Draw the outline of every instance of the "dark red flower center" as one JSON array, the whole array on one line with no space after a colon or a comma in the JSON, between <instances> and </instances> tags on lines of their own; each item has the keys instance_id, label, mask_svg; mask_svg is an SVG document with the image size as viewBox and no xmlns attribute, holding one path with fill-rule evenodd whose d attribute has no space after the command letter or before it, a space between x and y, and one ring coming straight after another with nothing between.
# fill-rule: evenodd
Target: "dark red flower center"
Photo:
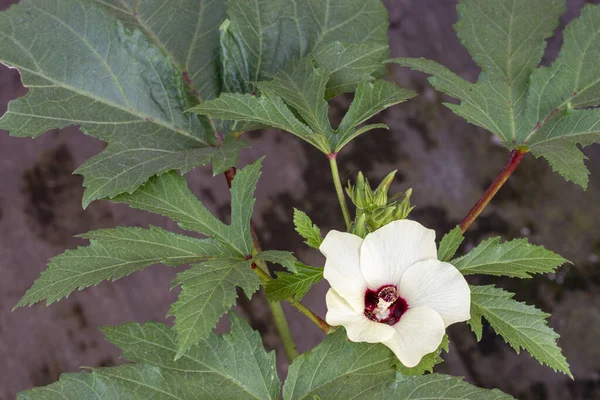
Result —
<instances>
[{"instance_id":1,"label":"dark red flower center","mask_svg":"<svg viewBox=\"0 0 600 400\"><path fill-rule=\"evenodd\" d=\"M392 285L385 285L376 290L366 289L364 304L365 302L364 314L368 319L377 322L393 325L399 321L401 317L408 309L408 304L403 298L399 296L396 286Z\"/></svg>"}]
</instances>

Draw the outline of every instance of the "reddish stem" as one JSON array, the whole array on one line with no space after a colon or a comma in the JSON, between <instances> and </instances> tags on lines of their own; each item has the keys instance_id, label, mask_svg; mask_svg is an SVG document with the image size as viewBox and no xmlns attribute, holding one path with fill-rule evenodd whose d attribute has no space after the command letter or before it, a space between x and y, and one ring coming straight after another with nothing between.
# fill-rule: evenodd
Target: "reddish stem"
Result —
<instances>
[{"instance_id":1,"label":"reddish stem","mask_svg":"<svg viewBox=\"0 0 600 400\"><path fill-rule=\"evenodd\" d=\"M464 233L471 225L511 175L519 164L527 151L518 149L514 149L511 153L509 160L503 169L501 170L492 183L462 221L459 225L462 232Z\"/></svg>"}]
</instances>

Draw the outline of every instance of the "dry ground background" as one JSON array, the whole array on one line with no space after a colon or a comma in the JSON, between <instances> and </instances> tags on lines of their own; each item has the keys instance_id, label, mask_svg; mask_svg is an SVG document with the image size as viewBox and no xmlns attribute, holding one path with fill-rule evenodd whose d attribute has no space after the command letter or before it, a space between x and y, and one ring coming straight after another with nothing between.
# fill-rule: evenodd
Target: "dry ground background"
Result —
<instances>
[{"instance_id":1,"label":"dry ground background","mask_svg":"<svg viewBox=\"0 0 600 400\"><path fill-rule=\"evenodd\" d=\"M0 131L0 400L13 399L18 391L54 382L62 372L76 372L79 366L110 366L120 363L118 350L104 341L98 326L150 320L165 322L165 314L178 293L167 289L175 271L165 267L153 267L121 280L76 293L48 308L43 305L9 311L45 267L46 259L85 242L72 237L79 232L122 225L146 226L153 223L177 231L175 225L160 217L106 202L96 202L84 211L80 208L82 178L70 174L83 160L102 150L102 143L79 132L75 127L47 133L36 140L12 138ZM556 275L526 281L502 280L501 285L518 293L518 297L554 314L550 323L562 336L560 342L577 378L573 381L538 364L528 354L517 355L487 327L483 341L477 344L466 326L452 327L453 345L441 372L465 375L468 380L481 386L499 388L521 399L600 399L600 261L600 145L586 149L593 178L586 193L552 172L545 162L529 156L468 233L467 249L488 236L526 237L562 254L575 264L561 268ZM346 148L339 158L344 180L361 170L376 183L391 169L399 169L393 190L413 189L416 208L411 217L444 233L461 219L506 161L508 153L492 141L491 135L464 122L441 105L444 98L431 89L423 75L392 67L389 78L418 91L421 95L378 116L392 128L365 135ZM342 221L329 175L327 161L319 152L289 135L272 131L248 134L253 148L242 153L242 165L267 154L263 176L259 185L255 219L265 248L294 250L305 262L321 265L321 255L303 246L291 222L292 206L305 210L324 231L341 227ZM452 32L452 24L456 21L455 0L389 0L391 49L394 56L424 56L441 62L465 77L474 80L479 72ZM212 177L209 169L198 169L188 175L191 188L213 211L224 217L228 212L228 198L224 177ZM266 347L280 349L261 294L240 302L239 309L265 336ZM322 334L292 308L287 310L301 352L321 341ZM24 93L17 73L0 65L0 115L9 101ZM323 281L306 296L306 303L323 316L326 285ZM578 14L585 0L569 0L569 11L561 20L562 27ZM545 63L554 59L562 40L561 32L549 42ZM352 97L343 97L333 101L332 119L339 118ZM284 375L288 364L280 359L279 372ZM0 10L16 1L0 0Z\"/></svg>"}]
</instances>

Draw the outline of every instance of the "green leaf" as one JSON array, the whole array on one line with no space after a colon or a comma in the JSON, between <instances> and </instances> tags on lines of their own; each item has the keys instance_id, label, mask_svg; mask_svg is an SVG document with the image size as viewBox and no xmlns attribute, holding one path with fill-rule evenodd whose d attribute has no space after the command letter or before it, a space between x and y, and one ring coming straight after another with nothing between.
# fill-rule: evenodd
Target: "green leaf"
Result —
<instances>
[{"instance_id":1,"label":"green leaf","mask_svg":"<svg viewBox=\"0 0 600 400\"><path fill-rule=\"evenodd\" d=\"M126 365L117 367L94 369L91 373L63 374L57 383L18 394L18 400L67 400L96 399L100 400L125 399L139 400L152 399L206 399L276 400L279 394L280 383L276 373L274 353L268 354L263 349L260 336L239 318L232 316L232 333L220 337L212 334L178 360L172 361L176 351L174 331L165 325L153 323L142 325L132 323L119 327L103 328L108 340L123 348L125 357L142 364Z\"/></svg>"},{"instance_id":2,"label":"green leaf","mask_svg":"<svg viewBox=\"0 0 600 400\"><path fill-rule=\"evenodd\" d=\"M480 274L526 278L531 278L532 274L555 272L557 267L569 261L541 246L529 244L527 239L518 239L501 243L499 236L484 241L467 254L451 262L462 274Z\"/></svg>"},{"instance_id":3,"label":"green leaf","mask_svg":"<svg viewBox=\"0 0 600 400\"><path fill-rule=\"evenodd\" d=\"M336 138L334 148L334 152L339 152L352 138L356 137L356 127L381 111L415 96L415 92L411 90L401 88L394 83L380 80L374 82L364 81L358 87L353 101L336 132Z\"/></svg>"},{"instance_id":4,"label":"green leaf","mask_svg":"<svg viewBox=\"0 0 600 400\"><path fill-rule=\"evenodd\" d=\"M314 225L308 215L302 211L294 208L294 212L293 221L295 226L295 230L305 239L305 243L312 248L319 249L319 248L323 240L320 230L315 224Z\"/></svg>"},{"instance_id":5,"label":"green leaf","mask_svg":"<svg viewBox=\"0 0 600 400\"><path fill-rule=\"evenodd\" d=\"M223 251L223 246L211 239L202 240L173 233L154 227L148 229L127 227L89 232L79 236L90 239L90 245L67 251L51 259L47 268L35 282L15 307L30 305L46 299L48 305L65 297L76 290L96 285L105 280L116 280L154 264L160 263L171 266L177 266L219 256Z\"/></svg>"},{"instance_id":6,"label":"green leaf","mask_svg":"<svg viewBox=\"0 0 600 400\"><path fill-rule=\"evenodd\" d=\"M313 399L343 400L355 398L372 400L379 399L400 399L423 400L438 399L442 400L459 399L482 400L504 400L513 398L496 390L491 391L474 387L458 378L435 374L415 377L403 376L397 373L393 365L395 357L389 349L381 344L355 343L348 340L343 329L339 329L310 351L299 356L290 366L287 379L284 385L283 396L285 400Z\"/></svg>"},{"instance_id":7,"label":"green leaf","mask_svg":"<svg viewBox=\"0 0 600 400\"><path fill-rule=\"evenodd\" d=\"M570 23L564 31L564 43L557 59L550 67L538 67L545 47L545 39L551 36L565 7L564 0L537 0L526 2L517 2L513 0L461 0L459 7L459 22L455 25L460 38L482 70L479 80L472 84L432 61L420 59L397 59L392 61L432 75L430 82L439 90L460 100L460 104L446 104L449 108L470 122L485 128L500 138L508 149L531 150L536 157L545 157L554 170L585 189L589 180L589 172L584 164L585 156L576 145L585 146L600 141L600 113L596 110L583 109L600 105L600 73L597 68L588 68L600 62L600 5L587 5L582 9L581 16Z\"/></svg>"},{"instance_id":8,"label":"green leaf","mask_svg":"<svg viewBox=\"0 0 600 400\"><path fill-rule=\"evenodd\" d=\"M438 254L438 260L445 262L449 262L456 253L456 252L464 240L461 228L457 226L449 231L442 239L439 245Z\"/></svg>"},{"instance_id":9,"label":"green leaf","mask_svg":"<svg viewBox=\"0 0 600 400\"><path fill-rule=\"evenodd\" d=\"M332 0L325 2L316 2L308 0L229 0L227 7L231 25L227 27L229 40L229 54L239 55L235 59L236 70L228 69L229 74L235 76L229 80L240 82L247 81L248 86L256 82L269 78L281 68L286 62L295 57L305 57L312 52L337 41L352 44L370 42L387 45L387 12L380 0ZM348 57L345 62L349 64L353 61ZM359 58L364 54L352 53ZM232 41L236 43L236 47L231 46Z\"/></svg>"},{"instance_id":10,"label":"green leaf","mask_svg":"<svg viewBox=\"0 0 600 400\"><path fill-rule=\"evenodd\" d=\"M313 56L317 65L323 68L331 75L327 85L325 96L328 99L345 92L353 92L361 82L366 81L373 80L373 75L379 77L385 75L385 69L382 64L389 54L389 48L386 41L374 42L366 42L354 44L339 42L340 41L324 46L314 52Z\"/></svg>"},{"instance_id":11,"label":"green leaf","mask_svg":"<svg viewBox=\"0 0 600 400\"><path fill-rule=\"evenodd\" d=\"M190 109L191 112L205 115L211 118L216 118L246 122L254 122L289 132L295 135L319 148L323 147L319 142L317 136L303 123L296 118L292 112L280 97L263 91L263 97L258 97L248 94L233 94L227 93L223 94L217 99L205 102ZM325 146L323 151L327 151Z\"/></svg>"},{"instance_id":12,"label":"green leaf","mask_svg":"<svg viewBox=\"0 0 600 400\"><path fill-rule=\"evenodd\" d=\"M82 203L85 207L93 200L133 191L154 174L173 169L185 171L210 162L216 140L208 121L183 112L195 104L180 75L160 49L146 40L140 31L129 31L116 19L86 0L65 0L58 3L50 0L33 1L25 0L0 14L0 34L3 38L0 54L0 62L20 70L23 83L29 90L26 96L11 102L7 112L0 121L0 129L9 130L12 135L36 137L48 130L77 124L85 133L109 143L105 150L82 165L76 172L83 175L86 188Z\"/></svg>"},{"instance_id":13,"label":"green leaf","mask_svg":"<svg viewBox=\"0 0 600 400\"><path fill-rule=\"evenodd\" d=\"M335 332L327 336L325 340L308 352L296 358L289 368L283 391L283 399L288 400L321 398L331 400L353 398L358 392L366 399L368 393L375 393L395 380L396 373L391 363L395 357L389 349L382 344L354 343L349 341L343 329L339 329Z\"/></svg>"},{"instance_id":14,"label":"green leaf","mask_svg":"<svg viewBox=\"0 0 600 400\"><path fill-rule=\"evenodd\" d=\"M113 399L117 400L124 399L141 400L150 398L179 399L187 400L197 399L197 393L202 391L200 382L192 382L183 374L163 373L159 368L146 365L125 365L117 367L96 369L91 373L63 374L58 382L47 386L38 388L19 394L17 400L103 400Z\"/></svg>"},{"instance_id":15,"label":"green leaf","mask_svg":"<svg viewBox=\"0 0 600 400\"><path fill-rule=\"evenodd\" d=\"M235 303L237 296L235 288L240 286L249 298L259 288L260 280L251 268L252 260L229 259L223 258L210 261L194 266L188 270L178 274L172 284L173 287L181 284L182 290L177 301L173 303L168 315L175 317L175 326L178 336L177 354L175 358L180 358L189 348L208 335L217 323L221 316L227 312Z\"/></svg>"},{"instance_id":16,"label":"green leaf","mask_svg":"<svg viewBox=\"0 0 600 400\"><path fill-rule=\"evenodd\" d=\"M417 366L410 368L406 367L398 360L395 361L395 368L404 376L420 376L426 373L433 373L434 366L441 363L444 361L441 356L442 351L449 352L449 339L447 335L444 335L442 342L437 350L424 356Z\"/></svg>"},{"instance_id":17,"label":"green leaf","mask_svg":"<svg viewBox=\"0 0 600 400\"><path fill-rule=\"evenodd\" d=\"M399 376L394 384L383 390L383 395L375 395L371 397L365 397L365 399L374 400L379 398L405 400L429 400L433 399L438 400L514 400L513 397L496 389L492 390L479 388L464 381L459 377L437 374L427 374L429 375L408 377Z\"/></svg>"},{"instance_id":18,"label":"green leaf","mask_svg":"<svg viewBox=\"0 0 600 400\"><path fill-rule=\"evenodd\" d=\"M219 44L219 27L226 17L226 12L225 2L217 0L175 0L159 3L153 0L91 0L118 19L128 28L141 30L149 40L166 54L175 68L189 80L189 85L201 99L210 99L216 97L220 91L219 73L220 67L217 55Z\"/></svg>"},{"instance_id":19,"label":"green leaf","mask_svg":"<svg viewBox=\"0 0 600 400\"><path fill-rule=\"evenodd\" d=\"M330 75L320 68L315 68L312 58L307 57L300 59L293 59L285 64L281 70L269 81L258 82L257 87L262 91L266 91L270 93L275 93L284 100L287 104L295 109L309 127L317 134L323 135L332 131L328 117L328 105L325 99L325 89Z\"/></svg>"},{"instance_id":20,"label":"green leaf","mask_svg":"<svg viewBox=\"0 0 600 400\"><path fill-rule=\"evenodd\" d=\"M577 146L577 144L584 146L600 141L600 109L590 110L568 110L554 115L538 128L530 138L531 150L536 157L543 156L550 164L552 168L566 179L572 181L586 190L589 179L589 171L584 163L587 158Z\"/></svg>"},{"instance_id":21,"label":"green leaf","mask_svg":"<svg viewBox=\"0 0 600 400\"><path fill-rule=\"evenodd\" d=\"M282 301L293 297L299 301L303 298L313 285L322 280L323 276L323 269L308 266L297 261L296 266L297 271L294 273L281 272L277 274L277 279L270 281L265 288L265 292L270 301Z\"/></svg>"},{"instance_id":22,"label":"green leaf","mask_svg":"<svg viewBox=\"0 0 600 400\"><path fill-rule=\"evenodd\" d=\"M134 362L159 367L162 372L185 372L189 379L202 382L203 393L208 397L213 396L226 399L277 399L281 385L276 373L275 352L266 353L263 347L260 335L243 320L230 312L231 333L221 336L211 333L177 360L174 359L178 351L175 332L166 325L154 323L139 324L131 323L122 326L102 328L107 340L121 348L123 352L122 357Z\"/></svg>"},{"instance_id":23,"label":"green leaf","mask_svg":"<svg viewBox=\"0 0 600 400\"><path fill-rule=\"evenodd\" d=\"M292 253L287 251L267 250L268 251L263 251L255 255L252 259L278 264L284 267L289 271L293 273L297 273L296 264L298 261Z\"/></svg>"},{"instance_id":24,"label":"green leaf","mask_svg":"<svg viewBox=\"0 0 600 400\"><path fill-rule=\"evenodd\" d=\"M255 203L254 193L261 174L261 170L263 157L257 161L243 168L238 170L231 186L231 225L228 231L228 239L237 249L241 250L242 255L248 255L252 254L253 243L250 223Z\"/></svg>"},{"instance_id":25,"label":"green leaf","mask_svg":"<svg viewBox=\"0 0 600 400\"><path fill-rule=\"evenodd\" d=\"M212 154L212 160L213 176L223 173L232 167L235 167L238 163L238 158L241 150L250 147L249 142L229 136L226 136L222 145L214 150Z\"/></svg>"},{"instance_id":26,"label":"green leaf","mask_svg":"<svg viewBox=\"0 0 600 400\"><path fill-rule=\"evenodd\" d=\"M216 238L233 249L234 253L229 252L228 256L245 256L251 254L252 242L250 231L250 219L254 204L253 194L260 174L262 159L253 164L239 170L232 184L231 194L232 198L232 223L229 227L217 218L195 197L188 187L185 178L175 172L171 172L151 178L149 182L131 194L122 194L112 200L129 204L131 207L149 211L166 216L177 222L182 229L198 232Z\"/></svg>"},{"instance_id":27,"label":"green leaf","mask_svg":"<svg viewBox=\"0 0 600 400\"><path fill-rule=\"evenodd\" d=\"M551 36L558 25L558 18L565 11L564 0L534 0L526 2L517 2L513 0L461 0L458 7L459 20L455 28L460 39L482 71L477 83L473 84L460 78L445 68L431 61L398 59L392 61L435 76L430 81L435 88L461 100L461 105L448 105L452 110L470 122L479 125L495 134L509 147L518 135L519 124L516 120L522 115L525 108L529 77L541 61L545 45L545 39Z\"/></svg>"},{"instance_id":28,"label":"green leaf","mask_svg":"<svg viewBox=\"0 0 600 400\"><path fill-rule=\"evenodd\" d=\"M482 326L481 317L485 318L499 335L519 354L522 347L541 363L547 365L556 371L564 373L573 378L566 360L556 342L559 336L555 331L548 327L545 319L549 315L532 306L516 301L512 298L514 294L495 287L491 285L486 286L471 286L471 319L468 323L480 341L482 334Z\"/></svg>"},{"instance_id":29,"label":"green leaf","mask_svg":"<svg viewBox=\"0 0 600 400\"><path fill-rule=\"evenodd\" d=\"M563 46L555 62L548 68L542 67L537 69L531 77L532 82L527 102L527 114L529 125L534 126L548 118L556 109L594 107L600 105L600 73L597 69L588 67L600 62L600 6L588 4L582 9L580 17L574 20L565 28ZM524 139L526 134L530 136L528 142L533 143L544 139L545 133L537 131L532 133L526 132L518 139Z\"/></svg>"}]
</instances>

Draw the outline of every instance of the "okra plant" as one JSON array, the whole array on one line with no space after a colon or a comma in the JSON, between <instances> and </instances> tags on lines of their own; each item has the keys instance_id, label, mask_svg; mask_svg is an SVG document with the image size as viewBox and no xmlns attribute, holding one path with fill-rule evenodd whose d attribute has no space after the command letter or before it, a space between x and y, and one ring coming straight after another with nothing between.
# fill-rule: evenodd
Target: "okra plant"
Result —
<instances>
[{"instance_id":1,"label":"okra plant","mask_svg":"<svg viewBox=\"0 0 600 400\"><path fill-rule=\"evenodd\" d=\"M545 158L556 172L585 189L589 174L581 148L600 139L600 5L586 5L565 30L561 53L550 66L540 66L546 39L553 35L565 10L565 0L459 0L456 33L482 71L476 82L468 81L438 63L424 59L389 59L387 11L380 0L23 0L0 14L0 62L18 70L28 94L11 102L0 126L15 136L36 137L49 130L74 125L108 146L74 171L84 177L83 208L98 200L117 202L169 217L184 230L207 236L203 240L155 227L119 227L80 234L90 243L55 257L14 308L46 301L47 305L103 281L116 280L154 264L169 266L190 265L171 282L181 290L164 323L137 323L101 328L108 341L120 347L127 364L62 375L58 382L18 394L20 399L495 399L513 398L499 391L477 388L459 378L433 373L449 346L447 326L466 322L481 340L483 319L517 352L524 349L541 363L572 378L569 365L557 344L558 335L547 325L548 314L512 298L514 294L492 285L468 285L465 275L480 274L526 279L554 271L568 260L524 239L505 241L497 237L486 240L464 255L456 255L465 232L527 154ZM357 178L348 184L341 182L336 159L352 139L386 125L369 123L371 116L417 95L383 78L391 63L428 73L431 86L457 100L445 105L456 114L496 136L507 151L508 164L461 223L436 243L433 231L410 219L410 192L389 194L394 172L373 188L359 171L346 171ZM328 159L340 208L340 229L323 234L303 210L288 210L306 244L325 255L324 267L306 265L285 249L262 249L252 226L255 187L261 175L261 159L237 169L238 153L248 146L243 133L270 127L312 144ZM250 298L263 287L290 364L285 380L276 373L275 354L264 351L260 335L230 309L236 302L238 287ZM217 219L189 189L184 175L195 167L211 164L215 175L225 174L230 185L231 211L229 224ZM323 342L299 356L280 303L289 302L327 334ZM327 315L319 316L302 304L302 297L323 278L331 285L326 297ZM328 118L329 100L346 92L355 98L337 127ZM231 322L231 332L220 336L212 330L226 314ZM281 266L275 274L266 262Z\"/></svg>"}]
</instances>

